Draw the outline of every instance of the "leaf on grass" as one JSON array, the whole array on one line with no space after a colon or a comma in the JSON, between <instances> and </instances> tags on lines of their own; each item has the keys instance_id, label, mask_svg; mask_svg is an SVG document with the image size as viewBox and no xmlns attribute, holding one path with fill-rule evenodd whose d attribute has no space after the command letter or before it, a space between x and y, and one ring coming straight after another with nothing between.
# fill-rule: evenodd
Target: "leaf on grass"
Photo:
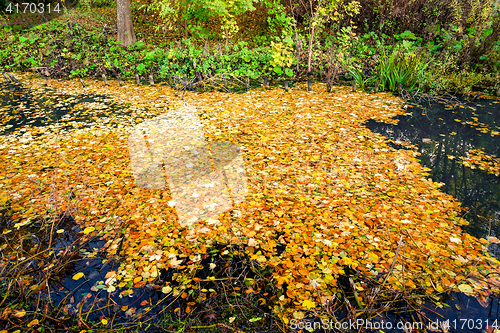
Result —
<instances>
[{"instance_id":1,"label":"leaf on grass","mask_svg":"<svg viewBox=\"0 0 500 333\"><path fill-rule=\"evenodd\" d=\"M116 276L116 271L109 271L107 274L106 272L105 279L112 278Z\"/></svg>"},{"instance_id":2,"label":"leaf on grass","mask_svg":"<svg viewBox=\"0 0 500 333\"><path fill-rule=\"evenodd\" d=\"M184 260L179 260L175 257L171 259L170 264L172 268L178 268L183 261Z\"/></svg>"},{"instance_id":3,"label":"leaf on grass","mask_svg":"<svg viewBox=\"0 0 500 333\"><path fill-rule=\"evenodd\" d=\"M259 244L254 240L256 239L250 238L248 241L248 246L255 247Z\"/></svg>"}]
</instances>

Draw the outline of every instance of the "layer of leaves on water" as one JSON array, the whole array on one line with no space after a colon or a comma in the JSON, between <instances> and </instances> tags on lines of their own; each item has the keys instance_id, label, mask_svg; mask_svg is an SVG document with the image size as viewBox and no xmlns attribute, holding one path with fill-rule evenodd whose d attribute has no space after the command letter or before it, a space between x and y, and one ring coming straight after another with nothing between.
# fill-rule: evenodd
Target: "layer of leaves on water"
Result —
<instances>
[{"instance_id":1,"label":"layer of leaves on water","mask_svg":"<svg viewBox=\"0 0 500 333\"><path fill-rule=\"evenodd\" d=\"M430 294L451 289L486 293L499 291L496 276L486 274L497 271L499 262L488 255L486 240L473 237L461 231L460 225L466 223L459 215L460 207L455 198L439 191L439 185L426 178L427 172L417 161L418 152L411 150L395 150L388 145L385 137L371 132L361 125L370 119L391 122L391 117L405 112L399 99L386 94L351 93L348 88L338 88L334 94L324 94L322 86L315 86L315 93L296 89L288 93L280 90L264 91L258 90L240 94L213 93L203 94L186 93L184 101L198 108L208 141L221 140L232 142L243 148L250 193L234 210L200 223L191 229L179 226L168 190L147 190L136 187L131 173L127 142L129 122L122 126L112 126L98 121L88 128L65 132L44 132L29 140L7 135L0 138L0 195L10 207L18 227L35 218L42 218L55 210L66 211L70 208L86 237L102 236L107 241L106 248L110 256L120 255L126 258L119 269L106 276L105 286L109 293L119 289L122 297L133 293L134 288L154 283L166 293L186 298L202 281L196 274L203 269L214 269L213 265L202 263L216 244L227 244L225 254L249 257L255 266L268 269L278 292L271 304L284 320L293 317L300 318L308 309L327 304L339 290L339 276L344 275L348 267L361 277L356 284L360 304L367 305L371 296L367 283L383 284L386 291L421 289ZM173 91L164 87L101 86L88 81L86 92L110 93L118 101L152 108L151 116L169 111L164 107L179 103ZM78 89L77 83L50 81L55 89L68 92ZM162 268L175 270L172 281L157 284ZM199 302L211 295L208 291L200 293ZM36 89L42 84L35 79L29 83ZM121 119L110 115L116 125ZM398 253L398 241L401 237L402 242ZM61 193L55 200L52 193Z\"/></svg>"},{"instance_id":2,"label":"layer of leaves on water","mask_svg":"<svg viewBox=\"0 0 500 333\"><path fill-rule=\"evenodd\" d=\"M474 149L467 152L465 157L461 158L460 159L464 165L473 169L477 168L490 174L493 174L500 177L500 159L493 155L489 155L485 153L482 149ZM448 156L448 158L455 158L452 156Z\"/></svg>"}]
</instances>

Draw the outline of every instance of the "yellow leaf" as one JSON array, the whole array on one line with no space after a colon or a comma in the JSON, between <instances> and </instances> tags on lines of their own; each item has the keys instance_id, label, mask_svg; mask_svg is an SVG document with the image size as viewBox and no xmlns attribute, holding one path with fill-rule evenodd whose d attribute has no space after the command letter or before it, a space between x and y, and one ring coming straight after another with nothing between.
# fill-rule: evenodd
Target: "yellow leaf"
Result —
<instances>
[{"instance_id":1,"label":"yellow leaf","mask_svg":"<svg viewBox=\"0 0 500 333\"><path fill-rule=\"evenodd\" d=\"M377 262L379 261L379 259L378 255L377 255L374 253L369 253L368 257L374 261Z\"/></svg>"},{"instance_id":2,"label":"yellow leaf","mask_svg":"<svg viewBox=\"0 0 500 333\"><path fill-rule=\"evenodd\" d=\"M459 290L464 293L468 294L472 294L473 293L473 289L470 285L466 284L462 284L458 286Z\"/></svg>"},{"instance_id":3,"label":"yellow leaf","mask_svg":"<svg viewBox=\"0 0 500 333\"><path fill-rule=\"evenodd\" d=\"M107 325L108 323L107 319L102 319L101 321L102 325Z\"/></svg>"},{"instance_id":4,"label":"yellow leaf","mask_svg":"<svg viewBox=\"0 0 500 333\"><path fill-rule=\"evenodd\" d=\"M34 319L26 326L31 327L37 325L38 325L39 322L38 319Z\"/></svg>"},{"instance_id":5,"label":"yellow leaf","mask_svg":"<svg viewBox=\"0 0 500 333\"><path fill-rule=\"evenodd\" d=\"M76 274L71 278L74 280L78 280L83 277L84 277L84 273L80 272Z\"/></svg>"},{"instance_id":6,"label":"yellow leaf","mask_svg":"<svg viewBox=\"0 0 500 333\"><path fill-rule=\"evenodd\" d=\"M293 317L296 319L303 319L304 317L304 313L301 311L296 311L293 313Z\"/></svg>"},{"instance_id":7,"label":"yellow leaf","mask_svg":"<svg viewBox=\"0 0 500 333\"><path fill-rule=\"evenodd\" d=\"M20 310L22 311L16 311L14 314L15 317L20 318L25 316L26 315L26 311L24 310Z\"/></svg>"},{"instance_id":8,"label":"yellow leaf","mask_svg":"<svg viewBox=\"0 0 500 333\"><path fill-rule=\"evenodd\" d=\"M312 301L308 299L303 301L302 306L303 307L307 309L311 309L316 307L316 306L315 302Z\"/></svg>"},{"instance_id":9,"label":"yellow leaf","mask_svg":"<svg viewBox=\"0 0 500 333\"><path fill-rule=\"evenodd\" d=\"M170 293L172 290L172 288L170 286L166 286L162 288L162 292L166 294Z\"/></svg>"},{"instance_id":10,"label":"yellow leaf","mask_svg":"<svg viewBox=\"0 0 500 333\"><path fill-rule=\"evenodd\" d=\"M95 229L95 227L89 227L85 228L83 232L84 234L88 234L94 231Z\"/></svg>"},{"instance_id":11,"label":"yellow leaf","mask_svg":"<svg viewBox=\"0 0 500 333\"><path fill-rule=\"evenodd\" d=\"M346 265L350 265L354 262L353 261L352 259L348 257L344 257L343 259L342 257L343 264Z\"/></svg>"}]
</instances>

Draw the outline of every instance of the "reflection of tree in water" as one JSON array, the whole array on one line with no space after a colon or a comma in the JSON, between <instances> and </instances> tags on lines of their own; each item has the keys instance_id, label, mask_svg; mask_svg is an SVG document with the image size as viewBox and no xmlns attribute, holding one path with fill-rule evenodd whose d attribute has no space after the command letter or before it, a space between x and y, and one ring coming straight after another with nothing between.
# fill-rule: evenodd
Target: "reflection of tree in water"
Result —
<instances>
[{"instance_id":1,"label":"reflection of tree in water","mask_svg":"<svg viewBox=\"0 0 500 333\"><path fill-rule=\"evenodd\" d=\"M399 125L393 125L371 122L367 124L370 129L386 136L395 141L399 140L418 145L418 150L421 154L419 158L422 165L430 169L429 174L433 181L443 183L441 190L457 198L469 210L463 214L470 224L464 227L465 231L476 237L485 237L489 235L500 237L500 178L477 169L471 169L456 160L467 155L466 152L479 147L489 154L500 156L500 137L496 136L492 137L489 133L482 133L474 126L464 125L458 121L470 121L473 116L480 122L494 130L500 125L500 104L482 106L476 110L466 109L445 110L441 105L435 105L424 112L420 108L415 108L411 117L399 116ZM500 257L500 249L498 245L491 245L490 250L496 257Z\"/></svg>"}]
</instances>

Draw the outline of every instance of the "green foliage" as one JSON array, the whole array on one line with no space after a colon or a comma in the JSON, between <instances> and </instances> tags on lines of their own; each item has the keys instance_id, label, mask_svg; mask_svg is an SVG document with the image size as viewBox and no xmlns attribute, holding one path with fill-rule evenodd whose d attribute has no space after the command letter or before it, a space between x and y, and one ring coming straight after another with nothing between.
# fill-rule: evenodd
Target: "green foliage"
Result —
<instances>
[{"instance_id":1,"label":"green foliage","mask_svg":"<svg viewBox=\"0 0 500 333\"><path fill-rule=\"evenodd\" d=\"M161 77L166 78L171 76L183 79L184 75L190 80L194 78L197 74L205 78L214 78L231 77L237 80L242 80L246 78L255 80L260 78L260 76L269 74L280 75L279 73L270 71L274 68L271 64L274 58L269 47L264 47L249 49L243 41L233 47L233 52L221 54L217 53L204 53L202 49L198 49L191 47L184 49L180 49L173 46L165 53L159 72ZM290 76L294 74L287 70L285 73Z\"/></svg>"},{"instance_id":2,"label":"green foliage","mask_svg":"<svg viewBox=\"0 0 500 333\"><path fill-rule=\"evenodd\" d=\"M250 37L244 40L236 35L244 22L245 14L254 9L255 0L237 0L230 2L219 0L187 0L179 2L168 0L157 0L139 5L135 8L159 13L163 24L155 27L170 30L172 39L182 40L181 44L168 44L169 40L158 47L139 41L125 49L98 29L88 29L76 23L70 27L57 19L34 27L28 31L20 31L20 27L6 26L0 29L0 70L31 70L36 67L57 67L61 76L95 76L98 70L116 70L124 80L136 73L140 75L159 74L164 78L171 76L200 80L231 77L242 82L248 79L257 81L263 74L274 78L293 77L302 79L308 70L307 61L309 55L313 77L322 80L330 75L355 79L359 88L366 89L378 80L382 89L396 92L399 82L406 90L421 89L433 92L448 89L467 89L466 85L493 82L500 69L499 18L491 11L491 0L480 0L484 7L472 4L469 13L453 10L456 15L452 23L440 19L435 22L422 22L425 28L402 26L398 30L396 22L385 21L385 28L372 29L367 19L362 29L353 23L368 10L382 11L387 4L378 3L367 9L364 0L350 1L325 0L306 6L294 0L288 4L275 0L261 0L258 15L265 15L267 35L249 33ZM211 45L226 41L221 50L211 51L200 47L201 37ZM86 0L80 6L112 5L111 0ZM466 18L467 24L456 18ZM90 70L90 63L96 66Z\"/></svg>"},{"instance_id":3,"label":"green foliage","mask_svg":"<svg viewBox=\"0 0 500 333\"><path fill-rule=\"evenodd\" d=\"M235 0L231 1L217 0L185 0L180 2L171 0L155 0L150 3L140 5L137 9L144 9L149 12L156 12L164 21L163 29L172 30L181 28L195 37L208 38L209 32L201 24L207 22L211 17L219 20L221 24L221 28L220 37L224 38L226 41L239 31L239 27L236 21L236 16L246 12L255 10L253 3L258 0ZM162 28L157 25L157 29Z\"/></svg>"},{"instance_id":4,"label":"green foliage","mask_svg":"<svg viewBox=\"0 0 500 333\"><path fill-rule=\"evenodd\" d=\"M270 30L273 35L278 36L283 36L286 38L292 36L293 32L293 27L295 23L292 17L289 16L286 9L280 0L264 0L263 2L268 10L267 22Z\"/></svg>"},{"instance_id":5,"label":"green foliage","mask_svg":"<svg viewBox=\"0 0 500 333\"><path fill-rule=\"evenodd\" d=\"M72 70L70 74L70 77L81 77L86 76L87 72L88 72L88 68L84 68L86 69L80 69Z\"/></svg>"},{"instance_id":6,"label":"green foliage","mask_svg":"<svg viewBox=\"0 0 500 333\"><path fill-rule=\"evenodd\" d=\"M293 72L290 68L294 62L294 58L289 48L287 48L287 45L281 42L275 43L271 41L271 53L272 59L269 64L273 71L280 76L284 73L291 78L293 76Z\"/></svg>"},{"instance_id":7,"label":"green foliage","mask_svg":"<svg viewBox=\"0 0 500 333\"><path fill-rule=\"evenodd\" d=\"M378 61L378 66L376 66L376 75L380 81L380 86L382 90L397 91L398 85L399 84L408 91L415 90L415 85L417 82L417 72L424 72L429 63L423 63L421 57L410 51L405 43L398 43L391 52L387 52L385 49L381 49Z\"/></svg>"}]
</instances>

